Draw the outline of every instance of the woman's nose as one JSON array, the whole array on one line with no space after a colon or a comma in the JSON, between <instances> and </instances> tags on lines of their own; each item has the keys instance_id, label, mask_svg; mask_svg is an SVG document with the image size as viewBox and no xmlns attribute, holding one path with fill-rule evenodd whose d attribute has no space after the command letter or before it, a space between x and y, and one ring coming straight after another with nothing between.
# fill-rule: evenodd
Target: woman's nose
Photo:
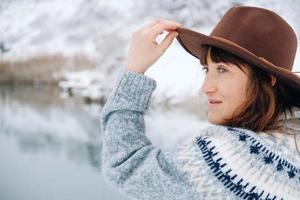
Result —
<instances>
[{"instance_id":1,"label":"woman's nose","mask_svg":"<svg viewBox=\"0 0 300 200\"><path fill-rule=\"evenodd\" d=\"M201 91L207 95L211 93L213 93L217 91L217 89L216 80L215 80L210 76L206 75L206 76L202 85L201 90Z\"/></svg>"}]
</instances>

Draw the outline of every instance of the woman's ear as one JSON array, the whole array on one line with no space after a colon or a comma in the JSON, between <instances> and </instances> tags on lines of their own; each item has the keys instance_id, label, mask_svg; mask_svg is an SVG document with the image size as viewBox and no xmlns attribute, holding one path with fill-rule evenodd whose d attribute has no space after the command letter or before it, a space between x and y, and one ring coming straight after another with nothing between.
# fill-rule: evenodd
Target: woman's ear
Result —
<instances>
[{"instance_id":1,"label":"woman's ear","mask_svg":"<svg viewBox=\"0 0 300 200\"><path fill-rule=\"evenodd\" d=\"M274 86L276 82L276 80L277 80L275 76L271 75L271 82L272 86Z\"/></svg>"}]
</instances>

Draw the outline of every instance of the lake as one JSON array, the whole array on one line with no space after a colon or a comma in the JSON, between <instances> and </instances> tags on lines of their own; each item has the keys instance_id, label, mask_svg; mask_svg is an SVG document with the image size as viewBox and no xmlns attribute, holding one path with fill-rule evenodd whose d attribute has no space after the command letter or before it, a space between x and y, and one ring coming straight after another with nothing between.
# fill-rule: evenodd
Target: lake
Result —
<instances>
[{"instance_id":1,"label":"lake","mask_svg":"<svg viewBox=\"0 0 300 200\"><path fill-rule=\"evenodd\" d=\"M2 86L0 88L0 103L1 107L0 122L0 200L80 200L84 199L93 200L127 200L122 194L105 182L101 173L101 146L100 115L101 107L98 103L88 104L81 98L69 98L56 87L48 86ZM201 104L197 105L189 104L193 107L183 109L178 105L179 109L167 108L162 105L156 105L152 107L153 111L145 115L146 134L152 142L163 150L172 150L178 144L191 136L197 135L200 129L208 125L206 120L203 120L203 109Z\"/></svg>"},{"instance_id":2,"label":"lake","mask_svg":"<svg viewBox=\"0 0 300 200\"><path fill-rule=\"evenodd\" d=\"M85 104L81 99L75 98L65 98L57 87L47 86L0 86L0 103L1 107L0 122L0 200L80 200L84 199L95 200L122 200L127 199L104 181L101 172L101 165L100 161L101 149L101 138L99 118L101 106L94 104Z\"/></svg>"}]
</instances>

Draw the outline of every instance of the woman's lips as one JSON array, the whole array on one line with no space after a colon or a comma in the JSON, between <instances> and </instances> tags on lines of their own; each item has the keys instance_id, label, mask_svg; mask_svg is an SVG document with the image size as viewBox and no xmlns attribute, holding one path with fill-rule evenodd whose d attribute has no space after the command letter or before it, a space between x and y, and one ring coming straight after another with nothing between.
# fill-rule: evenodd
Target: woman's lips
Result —
<instances>
[{"instance_id":1,"label":"woman's lips","mask_svg":"<svg viewBox=\"0 0 300 200\"><path fill-rule=\"evenodd\" d=\"M213 107L221 104L222 102L223 101L214 100L210 100L209 99L208 104L209 107Z\"/></svg>"}]
</instances>

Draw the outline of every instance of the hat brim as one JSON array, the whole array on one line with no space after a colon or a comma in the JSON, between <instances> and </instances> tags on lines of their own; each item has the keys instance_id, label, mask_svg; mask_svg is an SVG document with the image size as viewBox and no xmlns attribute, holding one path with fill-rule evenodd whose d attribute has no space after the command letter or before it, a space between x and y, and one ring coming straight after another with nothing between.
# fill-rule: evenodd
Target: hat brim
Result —
<instances>
[{"instance_id":1,"label":"hat brim","mask_svg":"<svg viewBox=\"0 0 300 200\"><path fill-rule=\"evenodd\" d=\"M284 82L285 84L289 86L298 93L300 92L300 77L294 73L286 69L277 66L263 58L257 56L251 52L235 43L220 37L208 36L204 34L185 28L181 27L176 29L179 34L175 37L185 50L192 55L200 60L201 58L203 48L201 47L204 45L209 45L217 47L225 50L245 60L251 64L253 64L258 67L268 72Z\"/></svg>"}]
</instances>

